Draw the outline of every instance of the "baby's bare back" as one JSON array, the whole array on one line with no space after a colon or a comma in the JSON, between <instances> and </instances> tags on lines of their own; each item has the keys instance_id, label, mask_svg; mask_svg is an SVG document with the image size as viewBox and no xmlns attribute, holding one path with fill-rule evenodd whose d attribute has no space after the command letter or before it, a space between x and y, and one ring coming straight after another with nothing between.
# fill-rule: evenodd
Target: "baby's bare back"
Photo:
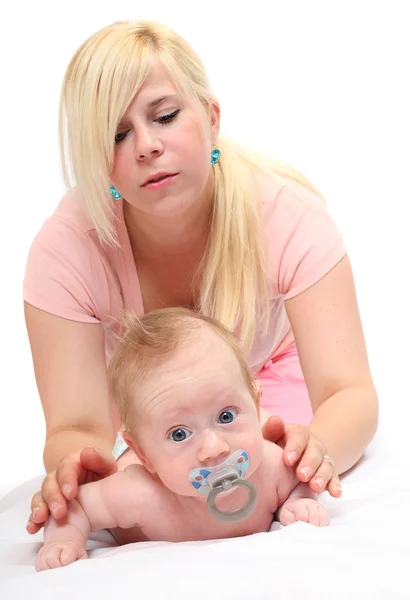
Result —
<instances>
[{"instance_id":1,"label":"baby's bare back","mask_svg":"<svg viewBox=\"0 0 410 600\"><path fill-rule=\"evenodd\" d=\"M265 442L264 458L257 470L249 479L255 486L258 492L258 500L256 508L248 518L238 523L225 523L217 520L209 514L206 505L206 496L199 493L196 497L177 496L161 483L150 476L140 465L132 464L126 468L127 473L132 479L134 484L138 485L137 479L141 479L147 499L141 512L140 522L128 528L118 527L110 530L120 544L142 541L191 541L243 536L268 531L279 502L278 487L281 489L282 502L296 486L297 482L294 470L284 465L282 457L282 449L269 442ZM243 505L247 497L247 491L238 486L235 490L218 498L217 505L221 510L231 511ZM129 449L127 460L128 464L132 462Z\"/></svg>"}]
</instances>

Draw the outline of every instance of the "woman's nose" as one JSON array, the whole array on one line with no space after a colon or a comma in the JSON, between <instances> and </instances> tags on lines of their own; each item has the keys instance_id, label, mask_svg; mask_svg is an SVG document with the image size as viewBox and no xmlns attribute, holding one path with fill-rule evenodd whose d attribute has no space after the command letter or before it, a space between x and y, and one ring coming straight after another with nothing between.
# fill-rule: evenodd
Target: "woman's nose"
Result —
<instances>
[{"instance_id":1,"label":"woman's nose","mask_svg":"<svg viewBox=\"0 0 410 600\"><path fill-rule=\"evenodd\" d=\"M163 150L163 147L161 142L156 134L145 127L141 127L136 131L135 152L135 156L137 160L143 160L150 157L153 154L161 154Z\"/></svg>"},{"instance_id":2,"label":"woman's nose","mask_svg":"<svg viewBox=\"0 0 410 600\"><path fill-rule=\"evenodd\" d=\"M227 440L222 436L220 434L213 431L205 431L202 437L201 443L197 452L197 459L202 463L207 463L211 466L211 462L215 461L217 465L225 456L229 454L230 446Z\"/></svg>"}]
</instances>

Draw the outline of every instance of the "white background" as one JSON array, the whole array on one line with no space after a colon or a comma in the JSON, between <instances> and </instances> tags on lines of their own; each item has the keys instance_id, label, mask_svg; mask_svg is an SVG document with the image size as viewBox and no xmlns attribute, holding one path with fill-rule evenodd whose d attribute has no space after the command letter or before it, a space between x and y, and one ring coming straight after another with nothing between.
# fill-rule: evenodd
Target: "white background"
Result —
<instances>
[{"instance_id":1,"label":"white background","mask_svg":"<svg viewBox=\"0 0 410 600\"><path fill-rule=\"evenodd\" d=\"M401 435L407 428L410 395L407 375L410 368L409 335L409 206L410 122L409 65L410 47L406 1L372 2L361 1L253 2L133 1L32 2L27 0L0 8L0 36L1 228L1 342L0 484L16 483L43 472L42 455L45 428L31 363L31 356L23 319L22 291L25 263L31 241L45 219L52 213L64 191L60 169L57 135L57 115L60 85L68 61L83 40L100 28L118 20L136 18L160 20L174 27L194 46L207 67L213 89L222 104L222 132L287 161L304 172L323 193L342 232L351 257L373 375L379 392L381 408L380 427L401 452L406 451Z\"/></svg>"}]
</instances>

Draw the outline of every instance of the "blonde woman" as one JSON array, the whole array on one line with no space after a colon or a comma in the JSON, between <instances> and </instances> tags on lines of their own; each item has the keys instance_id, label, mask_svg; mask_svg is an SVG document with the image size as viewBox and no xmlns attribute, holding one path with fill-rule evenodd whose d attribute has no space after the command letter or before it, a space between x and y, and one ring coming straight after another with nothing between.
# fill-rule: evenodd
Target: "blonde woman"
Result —
<instances>
[{"instance_id":1,"label":"blonde woman","mask_svg":"<svg viewBox=\"0 0 410 600\"><path fill-rule=\"evenodd\" d=\"M284 447L283 459L316 492L326 489L336 498L341 494L338 475L356 464L377 429L378 402L369 368L351 269L343 242L318 191L297 171L232 144L219 136L220 107L209 86L203 65L193 50L176 32L161 24L149 22L118 22L96 33L79 48L68 66L62 88L60 123L62 158L69 190L37 235L29 252L24 287L25 313L36 378L46 421L45 465L47 472L41 491L34 496L27 531L36 533L50 513L57 519L66 515L67 500L77 496L78 484L106 476L126 464L126 444L118 436L114 457L110 455L120 424L108 392L107 365L116 343L117 325L122 309L142 314L164 307L189 306L220 321L236 334L263 389L262 407L273 416L264 426L264 437Z\"/></svg>"}]
</instances>

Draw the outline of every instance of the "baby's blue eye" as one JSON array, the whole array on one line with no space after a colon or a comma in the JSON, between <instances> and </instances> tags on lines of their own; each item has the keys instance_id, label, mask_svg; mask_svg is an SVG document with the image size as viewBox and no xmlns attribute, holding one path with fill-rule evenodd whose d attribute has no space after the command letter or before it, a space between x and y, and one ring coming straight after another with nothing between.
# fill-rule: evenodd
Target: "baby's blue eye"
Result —
<instances>
[{"instance_id":1,"label":"baby's blue eye","mask_svg":"<svg viewBox=\"0 0 410 600\"><path fill-rule=\"evenodd\" d=\"M237 416L238 412L234 409L227 409L223 411L222 411L219 416L218 418L218 422L222 424L228 424L235 420Z\"/></svg>"},{"instance_id":2,"label":"baby's blue eye","mask_svg":"<svg viewBox=\"0 0 410 600\"><path fill-rule=\"evenodd\" d=\"M180 427L171 431L168 437L173 441L177 442L181 442L186 440L189 436L190 437L191 433L190 431L184 428Z\"/></svg>"}]
</instances>

